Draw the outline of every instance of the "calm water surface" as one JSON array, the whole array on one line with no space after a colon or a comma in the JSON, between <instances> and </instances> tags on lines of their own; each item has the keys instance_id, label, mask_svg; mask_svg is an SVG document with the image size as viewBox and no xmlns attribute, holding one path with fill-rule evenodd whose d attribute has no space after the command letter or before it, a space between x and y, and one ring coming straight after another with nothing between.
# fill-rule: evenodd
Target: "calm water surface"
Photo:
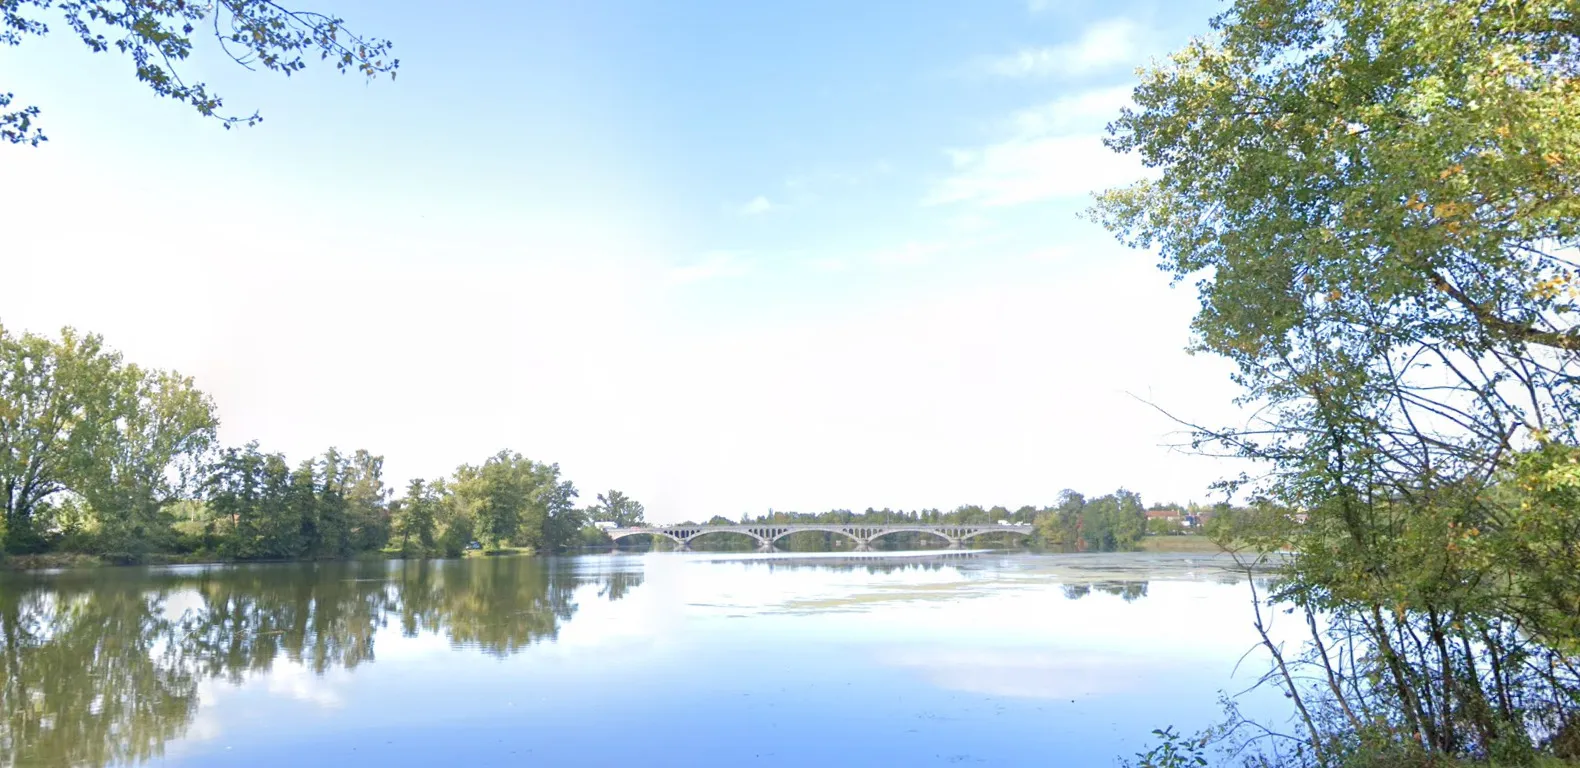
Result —
<instances>
[{"instance_id":1,"label":"calm water surface","mask_svg":"<svg viewBox=\"0 0 1580 768\"><path fill-rule=\"evenodd\" d=\"M1255 638L1249 625L1248 588L1220 559L1200 555L919 554L862 556L673 554L144 569L0 575L1 764L48 766L511 765L576 766L1111 765L1145 745L1152 729L1171 724L1191 731L1216 719L1218 691L1239 691L1262 669L1256 661L1234 669Z\"/></svg>"}]
</instances>

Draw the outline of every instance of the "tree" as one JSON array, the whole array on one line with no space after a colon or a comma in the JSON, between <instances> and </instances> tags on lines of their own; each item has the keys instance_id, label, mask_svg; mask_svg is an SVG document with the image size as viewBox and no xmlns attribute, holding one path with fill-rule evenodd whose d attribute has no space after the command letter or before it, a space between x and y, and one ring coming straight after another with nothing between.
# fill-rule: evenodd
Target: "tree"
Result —
<instances>
[{"instance_id":1,"label":"tree","mask_svg":"<svg viewBox=\"0 0 1580 768\"><path fill-rule=\"evenodd\" d=\"M401 541L401 552L426 554L433 551L435 543L436 508L439 502L431 486L427 486L422 479L413 479L410 483L405 496L394 509L393 526Z\"/></svg>"},{"instance_id":2,"label":"tree","mask_svg":"<svg viewBox=\"0 0 1580 768\"><path fill-rule=\"evenodd\" d=\"M1059 547L1072 548L1080 546L1082 542L1081 527L1086 501L1083 495L1070 489L1066 489L1060 493L1058 506L1039 516L1035 524L1040 538L1048 544Z\"/></svg>"},{"instance_id":3,"label":"tree","mask_svg":"<svg viewBox=\"0 0 1580 768\"><path fill-rule=\"evenodd\" d=\"M474 528L473 533L487 548L497 549L514 539L520 528L522 513L527 504L529 487L523 476L529 469L527 459L516 453L502 451L488 459L479 467L464 466L456 472L457 491L468 501Z\"/></svg>"},{"instance_id":4,"label":"tree","mask_svg":"<svg viewBox=\"0 0 1580 768\"><path fill-rule=\"evenodd\" d=\"M119 356L104 348L100 336L80 336L70 329L63 330L59 343L27 332L16 338L0 327L0 501L4 511L8 551L38 548L33 516L41 502L72 487L88 467L110 430L104 419L113 409L113 390L108 384L120 364Z\"/></svg>"},{"instance_id":5,"label":"tree","mask_svg":"<svg viewBox=\"0 0 1580 768\"><path fill-rule=\"evenodd\" d=\"M1373 334L1458 340L1485 346L1536 344L1572 352L1580 349L1575 323L1575 264L1563 253L1580 243L1580 92L1573 87L1580 63L1573 53L1577 12L1570 0L1530 0L1493 13L1473 0L1435 0L1414 7L1380 0L1299 0L1276 3L1239 2L1213 22L1219 41L1197 41L1145 76L1135 93L1136 105L1111 125L1110 147L1137 154L1161 175L1102 195L1095 214L1126 242L1161 248L1165 268L1182 278L1212 269L1213 276L1199 285L1204 309L1195 322L1201 346L1240 361L1299 354L1290 337L1305 325L1373 324Z\"/></svg>"},{"instance_id":6,"label":"tree","mask_svg":"<svg viewBox=\"0 0 1580 768\"><path fill-rule=\"evenodd\" d=\"M317 519L316 523L317 539L314 543L313 552L316 556L336 558L349 556L352 552L352 525L344 492L344 483L346 468L343 457L337 449L329 448L317 463L318 479L318 496L316 502Z\"/></svg>"},{"instance_id":7,"label":"tree","mask_svg":"<svg viewBox=\"0 0 1580 768\"><path fill-rule=\"evenodd\" d=\"M198 463L213 441L216 424L212 403L184 376L124 364L119 354L104 347L101 337L64 330L58 342L32 333L13 338L0 326L0 502L3 506L7 548L32 551L43 546L35 513L62 493L76 498L61 507L86 510L104 545L121 552L147 548L148 537L169 532L168 521L159 520L160 512L196 480Z\"/></svg>"},{"instance_id":8,"label":"tree","mask_svg":"<svg viewBox=\"0 0 1580 768\"><path fill-rule=\"evenodd\" d=\"M558 464L546 465L539 464L536 477L540 483L534 495L533 506L543 509L541 534L535 547L540 551L557 551L573 544L586 521L582 512L575 507L575 500L579 495L572 482L559 480L560 471Z\"/></svg>"},{"instance_id":9,"label":"tree","mask_svg":"<svg viewBox=\"0 0 1580 768\"><path fill-rule=\"evenodd\" d=\"M98 518L101 549L140 558L158 545L154 542L170 532L170 522L161 516L168 506L190 495L199 479L203 461L214 443L217 420L212 402L187 378L171 372L146 371L132 364L117 372L107 384L112 391L112 406L106 417L113 420L83 473L76 490L87 502Z\"/></svg>"},{"instance_id":10,"label":"tree","mask_svg":"<svg viewBox=\"0 0 1580 768\"><path fill-rule=\"evenodd\" d=\"M257 124L262 116L233 114L225 110L223 99L203 82L188 82L178 69L195 50L194 40L212 34L216 49L250 71L260 68L289 75L304 69L314 53L343 73L356 71L371 81L384 73L394 78L400 62L388 56L394 44L386 40L358 36L345 28L343 20L331 15L285 8L273 0L218 0L214 2L186 2L166 0L129 0L107 5L47 0L0 0L0 11L5 23L0 28L0 45L18 46L30 36L42 36L52 31L45 18L52 10L93 54L114 51L131 57L136 77L158 95L191 105L202 116L219 120L224 127ZM41 112L35 105L0 113L0 141L37 145L47 139L34 122ZM0 92L0 111L11 107L15 94Z\"/></svg>"},{"instance_id":11,"label":"tree","mask_svg":"<svg viewBox=\"0 0 1580 768\"><path fill-rule=\"evenodd\" d=\"M597 495L598 503L588 508L588 514L594 522L612 522L621 527L635 527L645 525L645 511L641 503L616 490L611 490L606 493Z\"/></svg>"},{"instance_id":12,"label":"tree","mask_svg":"<svg viewBox=\"0 0 1580 768\"><path fill-rule=\"evenodd\" d=\"M1134 493L1121 489L1115 493L1087 501L1081 509L1080 531L1087 549L1097 551L1126 551L1135 549L1145 531L1145 512L1139 496Z\"/></svg>"},{"instance_id":13,"label":"tree","mask_svg":"<svg viewBox=\"0 0 1580 768\"><path fill-rule=\"evenodd\" d=\"M1579 450L1580 401L1574 383L1580 348L1580 174L1580 58L1574 55L1580 14L1572 0L1391 2L1384 0L1240 0L1213 21L1214 38L1192 42L1166 65L1145 72L1131 108L1111 126L1110 147L1136 154L1157 172L1151 179L1100 195L1093 214L1126 243L1160 250L1165 271L1195 282L1202 304L1193 324L1196 348L1230 358L1255 419L1245 426L1198 429L1197 447L1261 461L1265 474L1225 485L1295 514L1260 515L1239 534L1267 548L1299 551L1277 594L1329 626L1309 639L1321 680L1375 681L1366 687L1333 685L1323 706L1355 732L1440 755L1521 754L1533 749L1527 716L1576 723L1580 684L1569 672L1580 641L1580 521L1572 512ZM1304 720L1313 755L1354 738L1332 738L1310 717ZM1376 652L1332 660L1321 652L1335 642ZM1522 710L1521 699L1564 702L1536 713ZM1285 671L1286 691L1298 701L1309 694Z\"/></svg>"},{"instance_id":14,"label":"tree","mask_svg":"<svg viewBox=\"0 0 1580 768\"><path fill-rule=\"evenodd\" d=\"M315 463L311 458L300 463L291 475L286 505L286 518L294 523L296 531L291 557L300 557L321 551L321 537L319 519L319 504Z\"/></svg>"},{"instance_id":15,"label":"tree","mask_svg":"<svg viewBox=\"0 0 1580 768\"><path fill-rule=\"evenodd\" d=\"M359 449L345 466L341 479L345 501L351 546L354 551L370 551L382 548L388 540L390 525L387 503L389 493L382 481L383 458Z\"/></svg>"},{"instance_id":16,"label":"tree","mask_svg":"<svg viewBox=\"0 0 1580 768\"><path fill-rule=\"evenodd\" d=\"M214 465L206 485L208 507L228 533L221 542L221 553L226 556L243 559L265 556L260 543L266 528L265 521L259 519L262 493L264 456L258 450L258 444L253 442L240 449L230 448L223 450Z\"/></svg>"}]
</instances>

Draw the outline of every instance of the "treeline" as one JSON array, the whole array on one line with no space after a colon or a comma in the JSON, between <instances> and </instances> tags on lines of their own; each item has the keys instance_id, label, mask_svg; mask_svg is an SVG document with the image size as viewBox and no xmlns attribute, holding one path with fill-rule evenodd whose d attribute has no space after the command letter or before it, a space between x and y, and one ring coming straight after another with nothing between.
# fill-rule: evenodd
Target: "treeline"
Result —
<instances>
[{"instance_id":1,"label":"treeline","mask_svg":"<svg viewBox=\"0 0 1580 768\"><path fill-rule=\"evenodd\" d=\"M1149 533L1175 533L1180 525L1173 522L1167 531L1155 526L1149 531L1146 509L1139 494L1123 489L1093 499L1069 489L1060 492L1056 505L1043 507L1027 505L1011 510L1003 506L964 505L948 511L938 509L904 510L870 508L861 512L840 509L817 513L774 511L759 516L743 515L738 521L715 515L706 525L763 524L882 525L891 524L948 525L993 525L1001 522L1035 525L1034 546L1069 551L1132 551L1140 548L1142 537ZM848 540L836 535L806 532L786 536L779 546L790 550L848 546ZM877 547L904 548L936 546L940 540L927 534L896 533L879 540ZM1199 512L1209 518L1211 510L1170 504L1160 508ZM1006 533L982 543L1006 544L1021 540ZM701 548L729 546L700 538L691 546ZM750 541L734 542L741 549Z\"/></svg>"},{"instance_id":2,"label":"treeline","mask_svg":"<svg viewBox=\"0 0 1580 768\"><path fill-rule=\"evenodd\" d=\"M213 401L179 373L143 369L105 347L101 337L64 330L57 340L29 333L13 335L0 326L0 534L8 554L83 553L122 563L159 559L263 559L342 558L370 552L456 556L468 548L550 551L602 536L588 526L589 518L603 514L633 524L641 521L642 506L613 490L588 509L575 508L578 492L557 467L504 450L478 464L464 464L445 478L412 481L398 499L383 479L383 458L362 449L347 455L335 449L293 465L283 454L262 452L256 443L223 449L216 444L218 420Z\"/></svg>"}]
</instances>

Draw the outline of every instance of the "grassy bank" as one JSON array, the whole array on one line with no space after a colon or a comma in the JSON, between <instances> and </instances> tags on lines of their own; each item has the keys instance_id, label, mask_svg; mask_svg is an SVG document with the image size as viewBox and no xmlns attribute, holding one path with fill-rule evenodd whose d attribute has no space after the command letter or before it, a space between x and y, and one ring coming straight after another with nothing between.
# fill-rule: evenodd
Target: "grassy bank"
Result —
<instances>
[{"instance_id":1,"label":"grassy bank","mask_svg":"<svg viewBox=\"0 0 1580 768\"><path fill-rule=\"evenodd\" d=\"M1146 536L1141 541L1141 551L1152 552L1190 552L1215 553L1223 551L1218 545L1206 536L1198 535L1167 535L1165 536Z\"/></svg>"}]
</instances>

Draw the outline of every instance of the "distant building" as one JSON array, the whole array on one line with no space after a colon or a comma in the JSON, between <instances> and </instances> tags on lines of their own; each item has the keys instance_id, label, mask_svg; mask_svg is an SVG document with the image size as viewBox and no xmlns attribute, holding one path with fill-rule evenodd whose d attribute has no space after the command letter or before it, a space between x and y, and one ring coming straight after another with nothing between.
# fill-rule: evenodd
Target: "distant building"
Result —
<instances>
[{"instance_id":1,"label":"distant building","mask_svg":"<svg viewBox=\"0 0 1580 768\"><path fill-rule=\"evenodd\" d=\"M618 529L620 527L617 523L609 521L594 522L594 525L598 530L607 531Z\"/></svg>"},{"instance_id":2,"label":"distant building","mask_svg":"<svg viewBox=\"0 0 1580 768\"><path fill-rule=\"evenodd\" d=\"M1164 519L1179 522L1182 517L1181 511L1174 509L1160 508L1147 510L1145 514L1148 520L1157 519Z\"/></svg>"}]
</instances>

